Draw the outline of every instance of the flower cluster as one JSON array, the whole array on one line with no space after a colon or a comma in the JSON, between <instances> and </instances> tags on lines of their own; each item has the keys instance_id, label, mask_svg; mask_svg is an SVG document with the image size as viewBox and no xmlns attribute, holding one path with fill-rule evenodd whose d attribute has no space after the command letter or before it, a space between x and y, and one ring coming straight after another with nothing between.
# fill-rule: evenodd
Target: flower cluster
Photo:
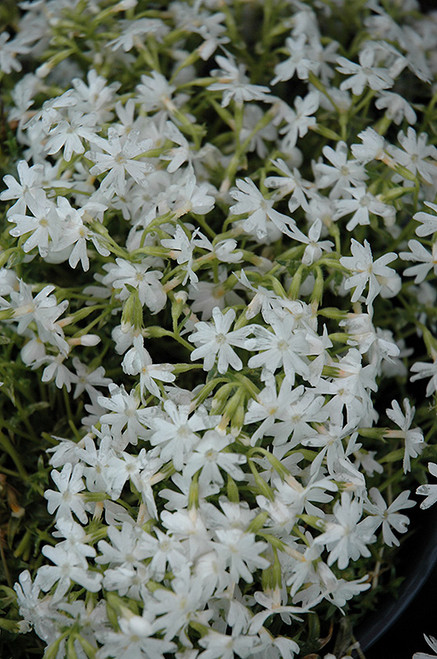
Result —
<instances>
[{"instance_id":1,"label":"flower cluster","mask_svg":"<svg viewBox=\"0 0 437 659\"><path fill-rule=\"evenodd\" d=\"M8 88L7 123L15 142L0 195L5 207L0 257L0 314L4 332L27 376L34 378L45 401L63 414L44 430L46 484L41 488L52 523L51 533L33 530L38 563L23 569L15 586L22 630L33 629L47 647L46 657L230 659L234 656L285 659L321 651L324 626L352 610L355 596L377 597L401 535L408 531L416 486L426 509L436 500L436 485L426 485L426 467L437 476L432 440L437 424L430 402L437 392L436 290L432 283L437 273L437 153L435 129L437 19L423 19L414 0L385 7L387 3L321 0L260 2L200 0L147 3L141 0L43 0L24 4L13 36L5 31L0 44L0 69ZM6 395L14 387L8 370L3 378Z\"/></svg>"}]
</instances>

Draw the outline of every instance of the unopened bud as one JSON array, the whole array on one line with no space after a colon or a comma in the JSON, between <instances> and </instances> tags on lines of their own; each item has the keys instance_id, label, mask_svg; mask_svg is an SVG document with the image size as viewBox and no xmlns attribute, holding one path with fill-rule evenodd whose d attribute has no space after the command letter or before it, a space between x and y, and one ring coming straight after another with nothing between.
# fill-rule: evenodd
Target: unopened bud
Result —
<instances>
[{"instance_id":1,"label":"unopened bud","mask_svg":"<svg viewBox=\"0 0 437 659\"><path fill-rule=\"evenodd\" d=\"M67 339L70 346L74 346L79 345L87 347L95 346L99 343L101 339L98 335L89 334L79 337Z\"/></svg>"},{"instance_id":2,"label":"unopened bud","mask_svg":"<svg viewBox=\"0 0 437 659\"><path fill-rule=\"evenodd\" d=\"M139 297L138 290L130 286L130 294L123 307L121 322L121 330L124 332L128 331L128 328L134 327L136 329L141 329L143 320L143 309Z\"/></svg>"}]
</instances>

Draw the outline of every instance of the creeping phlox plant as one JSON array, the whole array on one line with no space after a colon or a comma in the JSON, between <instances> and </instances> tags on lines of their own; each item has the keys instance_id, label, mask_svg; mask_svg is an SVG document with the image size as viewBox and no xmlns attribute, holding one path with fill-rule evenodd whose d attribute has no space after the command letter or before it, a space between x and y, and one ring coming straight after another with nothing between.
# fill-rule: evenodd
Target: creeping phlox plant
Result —
<instances>
[{"instance_id":1,"label":"creeping phlox plant","mask_svg":"<svg viewBox=\"0 0 437 659\"><path fill-rule=\"evenodd\" d=\"M436 500L435 397L437 390L436 288L437 258L437 57L437 16L421 14L416 0L175 0L42 0L1 5L5 28L1 34L3 213L0 260L1 374L1 522L4 583L0 590L5 643L48 658L227 659L232 657L291 658L322 652L349 653L355 644L354 622L403 577L395 572L398 544L408 529L410 508L429 507Z\"/></svg>"}]
</instances>

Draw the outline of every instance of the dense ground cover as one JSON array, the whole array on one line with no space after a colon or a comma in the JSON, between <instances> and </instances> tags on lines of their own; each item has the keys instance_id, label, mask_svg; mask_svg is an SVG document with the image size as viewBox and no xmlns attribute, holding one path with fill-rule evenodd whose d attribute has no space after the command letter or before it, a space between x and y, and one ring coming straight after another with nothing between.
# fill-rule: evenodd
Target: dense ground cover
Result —
<instances>
[{"instance_id":1,"label":"dense ground cover","mask_svg":"<svg viewBox=\"0 0 437 659\"><path fill-rule=\"evenodd\" d=\"M162 2L85 0L43 0L1 7L0 67L2 80L1 166L4 174L0 267L1 491L3 652L14 643L14 656L215 659L231 657L289 658L333 651L339 658L354 648L356 622L376 605L380 592L395 591L403 576L397 569L397 549L413 509L429 507L435 499L437 357L435 276L437 271L436 14L424 18L415 2L307 0Z\"/></svg>"}]
</instances>

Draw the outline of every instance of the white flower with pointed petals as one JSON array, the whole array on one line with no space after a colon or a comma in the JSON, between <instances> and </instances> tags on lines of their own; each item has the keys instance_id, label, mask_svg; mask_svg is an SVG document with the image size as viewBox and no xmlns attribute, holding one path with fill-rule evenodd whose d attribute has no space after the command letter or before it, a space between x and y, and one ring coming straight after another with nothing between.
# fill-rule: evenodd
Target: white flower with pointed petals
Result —
<instances>
[{"instance_id":1,"label":"white flower with pointed petals","mask_svg":"<svg viewBox=\"0 0 437 659\"><path fill-rule=\"evenodd\" d=\"M241 370L243 365L241 360L231 346L243 347L247 336L252 329L249 325L238 330L230 331L230 328L235 319L236 315L234 309L229 309L226 313L222 313L219 307L215 307L212 311L213 322L208 322L200 321L195 326L195 332L188 337L188 340L198 346L191 352L191 361L201 358L204 358L203 369L207 371L211 370L217 357L218 361L217 366L219 373L225 374L230 366L236 370Z\"/></svg>"},{"instance_id":2,"label":"white flower with pointed petals","mask_svg":"<svg viewBox=\"0 0 437 659\"><path fill-rule=\"evenodd\" d=\"M25 253L29 252L37 246L39 254L43 257L47 256L49 249L49 243L57 244L59 233L59 218L54 203L48 199L42 190L38 190L33 197L28 198L27 206L32 215L26 215L19 213L12 213L8 215L8 221L15 223L16 226L9 230L11 236L15 237L28 236L21 247Z\"/></svg>"},{"instance_id":3,"label":"white flower with pointed petals","mask_svg":"<svg viewBox=\"0 0 437 659\"><path fill-rule=\"evenodd\" d=\"M44 591L49 591L56 582L57 586L54 595L54 599L61 599L69 589L71 582L79 584L88 591L96 593L101 589L102 575L98 572L89 570L77 556L59 546L54 547L46 544L42 549L42 553L56 565L43 565L38 571L37 579L39 584Z\"/></svg>"},{"instance_id":4,"label":"white flower with pointed petals","mask_svg":"<svg viewBox=\"0 0 437 659\"><path fill-rule=\"evenodd\" d=\"M307 236L296 227L292 229L293 237L294 239L307 245L302 258L302 263L307 266L311 266L313 263L321 258L323 251L329 252L332 250L333 244L331 240L325 240L319 241L323 226L321 219L317 219L311 226Z\"/></svg>"},{"instance_id":5,"label":"white flower with pointed petals","mask_svg":"<svg viewBox=\"0 0 437 659\"><path fill-rule=\"evenodd\" d=\"M332 164L316 163L314 167L316 175L318 175L317 183L319 188L332 187L329 196L332 200L343 197L345 188L352 186L360 186L367 178L367 174L363 165L358 160L348 159L348 148L345 142L341 141L337 143L335 151L331 146L324 146L322 150L324 157Z\"/></svg>"},{"instance_id":6,"label":"white flower with pointed petals","mask_svg":"<svg viewBox=\"0 0 437 659\"><path fill-rule=\"evenodd\" d=\"M127 137L119 135L118 130L112 126L108 130L108 139L96 136L92 142L102 150L98 151L93 149L84 154L88 159L95 163L90 170L90 174L97 175L108 172L101 182L102 191L112 190L119 195L123 195L126 190L126 175L130 176L140 185L144 182L145 176L152 169L149 163L137 158L150 149L152 144L151 139L141 139L139 131L131 131Z\"/></svg>"},{"instance_id":7,"label":"white flower with pointed petals","mask_svg":"<svg viewBox=\"0 0 437 659\"><path fill-rule=\"evenodd\" d=\"M429 138L426 133L420 133L417 135L415 130L410 125L406 134L400 131L398 135L398 139L403 149L396 146L389 146L388 151L395 161L407 169L415 175L420 177L429 184L435 183L435 175L437 156L437 148L433 145L427 144Z\"/></svg>"},{"instance_id":8,"label":"white flower with pointed petals","mask_svg":"<svg viewBox=\"0 0 437 659\"><path fill-rule=\"evenodd\" d=\"M177 648L173 642L159 638L155 636L157 626L151 613L144 608L142 616L132 614L129 609L124 609L123 616L118 619L119 631L104 629L97 630L96 635L99 640L103 644L98 653L99 658L103 659L109 657L129 657L133 659L164 659L166 653L173 652Z\"/></svg>"},{"instance_id":9,"label":"white flower with pointed petals","mask_svg":"<svg viewBox=\"0 0 437 659\"><path fill-rule=\"evenodd\" d=\"M220 55L215 58L217 63L222 68L213 70L212 74L218 81L213 83L206 89L214 91L223 91L221 107L227 107L232 99L238 104L253 100L266 102L270 102L268 95L270 91L269 87L251 84L245 73L245 66L240 63L238 67L234 59L230 54L226 57Z\"/></svg>"},{"instance_id":10,"label":"white flower with pointed petals","mask_svg":"<svg viewBox=\"0 0 437 659\"><path fill-rule=\"evenodd\" d=\"M217 529L216 534L220 545L218 551L223 553L233 581L238 582L241 578L248 583L253 583L253 571L256 569L266 569L269 565L269 561L260 555L268 547L267 543L259 541L255 541L255 534L251 533L247 533L241 529L235 528L228 529Z\"/></svg>"},{"instance_id":11,"label":"white flower with pointed petals","mask_svg":"<svg viewBox=\"0 0 437 659\"><path fill-rule=\"evenodd\" d=\"M423 431L419 428L410 428L415 412L415 407L411 407L410 401L406 398L403 401L405 413L403 413L398 402L393 399L391 408L386 409L386 414L392 422L399 426L400 430L387 430L384 436L389 438L400 439L405 441L403 465L404 473L411 470L411 458L417 457L422 451L425 445L424 442Z\"/></svg>"},{"instance_id":12,"label":"white flower with pointed petals","mask_svg":"<svg viewBox=\"0 0 437 659\"><path fill-rule=\"evenodd\" d=\"M437 639L431 636L427 637L424 633L424 637L428 645L433 651L436 654L430 655L432 654L426 653L418 652L413 655L413 659L436 659L437 654Z\"/></svg>"},{"instance_id":13,"label":"white flower with pointed petals","mask_svg":"<svg viewBox=\"0 0 437 659\"><path fill-rule=\"evenodd\" d=\"M437 274L437 241L432 243L431 252L430 252L418 241L414 239L413 240L409 240L408 245L410 252L400 252L400 259L417 262L417 265L408 267L403 273L407 276L415 276L414 283L418 284L424 281L430 271L433 270L434 274Z\"/></svg>"},{"instance_id":14,"label":"white flower with pointed petals","mask_svg":"<svg viewBox=\"0 0 437 659\"><path fill-rule=\"evenodd\" d=\"M344 491L341 496L341 500L334 505L334 521L326 522L326 531L315 539L315 544L324 544L329 551L328 563L329 567L336 561L340 570L346 568L351 560L355 561L362 556L367 557L371 555L367 545L373 543L376 539L370 526L365 519L361 521L363 510L362 503L357 499L352 499L350 492Z\"/></svg>"},{"instance_id":15,"label":"white flower with pointed petals","mask_svg":"<svg viewBox=\"0 0 437 659\"><path fill-rule=\"evenodd\" d=\"M422 378L431 377L427 385L426 396L430 396L437 391L437 351L433 348L431 348L431 353L432 363L426 362L417 362L412 365L411 370L414 374L410 379L413 382Z\"/></svg>"},{"instance_id":16,"label":"white flower with pointed petals","mask_svg":"<svg viewBox=\"0 0 437 659\"><path fill-rule=\"evenodd\" d=\"M19 182L10 174L6 175L3 180L8 189L4 190L0 193L0 200L17 200L8 210L8 217L14 213L24 214L30 202L37 203L37 198L41 191L43 183L44 173L44 168L41 162L30 167L25 160L20 160L17 165L17 170Z\"/></svg>"},{"instance_id":17,"label":"white flower with pointed petals","mask_svg":"<svg viewBox=\"0 0 437 659\"><path fill-rule=\"evenodd\" d=\"M241 221L241 225L245 232L252 234L260 241L268 238L269 240L276 239L282 233L291 236L289 225L294 226L294 220L279 212L273 208L274 203L274 199L266 199L254 183L250 178L236 180L236 185L238 189L232 189L229 194L238 202L229 209L231 214L237 215L244 214L248 215L247 219Z\"/></svg>"},{"instance_id":18,"label":"white flower with pointed petals","mask_svg":"<svg viewBox=\"0 0 437 659\"><path fill-rule=\"evenodd\" d=\"M365 503L365 509L371 516L373 532L377 530L381 524L384 542L390 547L394 545L399 546L399 541L393 532L392 528L399 533L405 533L408 529L409 519L407 515L401 514L397 511L414 506L416 502L409 499L410 491L404 491L388 506L378 489L374 487L369 492L370 500Z\"/></svg>"},{"instance_id":19,"label":"white flower with pointed petals","mask_svg":"<svg viewBox=\"0 0 437 659\"><path fill-rule=\"evenodd\" d=\"M309 363L307 356L310 351L305 332L300 329L296 329L296 322L291 313L282 318L272 316L270 320L271 330L260 325L255 325L253 331L256 337L246 340L245 348L251 351L260 350L259 354L251 357L248 362L249 368L263 367L261 379L266 380L269 373L275 373L278 368L283 367L286 376L293 385L297 373L308 380L309 377Z\"/></svg>"},{"instance_id":20,"label":"white flower with pointed petals","mask_svg":"<svg viewBox=\"0 0 437 659\"><path fill-rule=\"evenodd\" d=\"M416 234L421 237L427 236L437 232L437 204L425 201L425 205L429 207L435 214L428 213L423 211L416 213L412 218L421 224L416 229Z\"/></svg>"},{"instance_id":21,"label":"white flower with pointed petals","mask_svg":"<svg viewBox=\"0 0 437 659\"><path fill-rule=\"evenodd\" d=\"M152 431L149 440L152 445L160 447L160 456L162 460L167 461L172 460L176 469L180 470L191 454L193 447L199 439L197 432L207 428L214 423L213 418L207 418L198 411L190 415L189 405L176 405L172 400L165 400L164 405L165 415L158 415L154 418L149 419L148 426Z\"/></svg>"},{"instance_id":22,"label":"white flower with pointed petals","mask_svg":"<svg viewBox=\"0 0 437 659\"><path fill-rule=\"evenodd\" d=\"M52 470L51 476L59 491L47 490L44 495L48 502L48 513L53 514L56 510L56 516L59 518L71 519L73 512L82 524L88 524L88 516L85 509L86 504L84 498L81 493L85 488L82 478L83 472L83 464L77 464L73 467L71 463L67 463L63 467L62 471Z\"/></svg>"},{"instance_id":23,"label":"white flower with pointed petals","mask_svg":"<svg viewBox=\"0 0 437 659\"><path fill-rule=\"evenodd\" d=\"M147 305L152 313L157 313L163 309L166 303L167 297L162 285L159 280L163 277L163 273L157 270L151 270L149 262L146 259L139 263L133 263L121 258L116 258L116 264L108 264L105 268L107 272L102 281L105 285L110 285L115 289L120 289L116 296L122 300L126 300L130 294L126 284L132 286L138 290L139 299L142 305Z\"/></svg>"},{"instance_id":24,"label":"white flower with pointed petals","mask_svg":"<svg viewBox=\"0 0 437 659\"><path fill-rule=\"evenodd\" d=\"M395 277L399 278L396 273L392 268L388 268L387 264L391 262L397 258L397 254L391 252L384 254L374 261L370 245L366 239L363 246L352 237L351 244L352 257L340 257L340 264L354 274L345 280L345 289L355 288L354 292L351 298L352 302L357 302L367 285L369 286L366 301L368 308L372 308L373 302L382 289L382 285L384 281ZM389 294L385 297L391 297Z\"/></svg>"},{"instance_id":25,"label":"white flower with pointed petals","mask_svg":"<svg viewBox=\"0 0 437 659\"><path fill-rule=\"evenodd\" d=\"M423 484L417 488L416 493L422 496L425 496L426 498L420 505L420 509L426 509L434 505L437 501L437 484ZM437 464L430 462L428 465L428 470L433 476L437 478Z\"/></svg>"},{"instance_id":26,"label":"white flower with pointed petals","mask_svg":"<svg viewBox=\"0 0 437 659\"><path fill-rule=\"evenodd\" d=\"M199 484L206 484L213 483L223 487L224 481L221 470L228 474L235 480L243 480L245 476L239 465L246 463L245 455L223 450L235 440L232 436L225 436L215 430L208 430L200 441L195 447L188 463L184 470L184 476L191 477L199 470Z\"/></svg>"},{"instance_id":27,"label":"white flower with pointed petals","mask_svg":"<svg viewBox=\"0 0 437 659\"><path fill-rule=\"evenodd\" d=\"M378 91L385 89L390 88L394 85L394 81L387 68L377 67L374 65L376 57L375 49L368 47L362 49L359 54L359 64L342 57L337 57L337 70L349 77L340 84L340 90L351 89L354 95L360 95L366 86L373 90Z\"/></svg>"},{"instance_id":28,"label":"white flower with pointed petals","mask_svg":"<svg viewBox=\"0 0 437 659\"><path fill-rule=\"evenodd\" d=\"M136 445L139 437L145 437L146 429L144 426L150 417L151 413L150 409L139 409L140 401L133 390L129 395L122 384L121 388L114 384L109 384L110 398L99 396L96 401L104 408L111 411L100 416L100 423L106 423L111 427L111 431L114 439L114 449L123 450L130 443Z\"/></svg>"},{"instance_id":29,"label":"white flower with pointed petals","mask_svg":"<svg viewBox=\"0 0 437 659\"><path fill-rule=\"evenodd\" d=\"M144 346L144 338L140 335L133 338L133 347L126 353L122 362L122 367L125 373L132 375L140 375L140 385L141 395L144 396L146 391L150 392L156 397L161 398L161 392L155 380L163 382L173 382L175 377L172 364L167 363L163 364L153 364L151 356Z\"/></svg>"}]
</instances>

